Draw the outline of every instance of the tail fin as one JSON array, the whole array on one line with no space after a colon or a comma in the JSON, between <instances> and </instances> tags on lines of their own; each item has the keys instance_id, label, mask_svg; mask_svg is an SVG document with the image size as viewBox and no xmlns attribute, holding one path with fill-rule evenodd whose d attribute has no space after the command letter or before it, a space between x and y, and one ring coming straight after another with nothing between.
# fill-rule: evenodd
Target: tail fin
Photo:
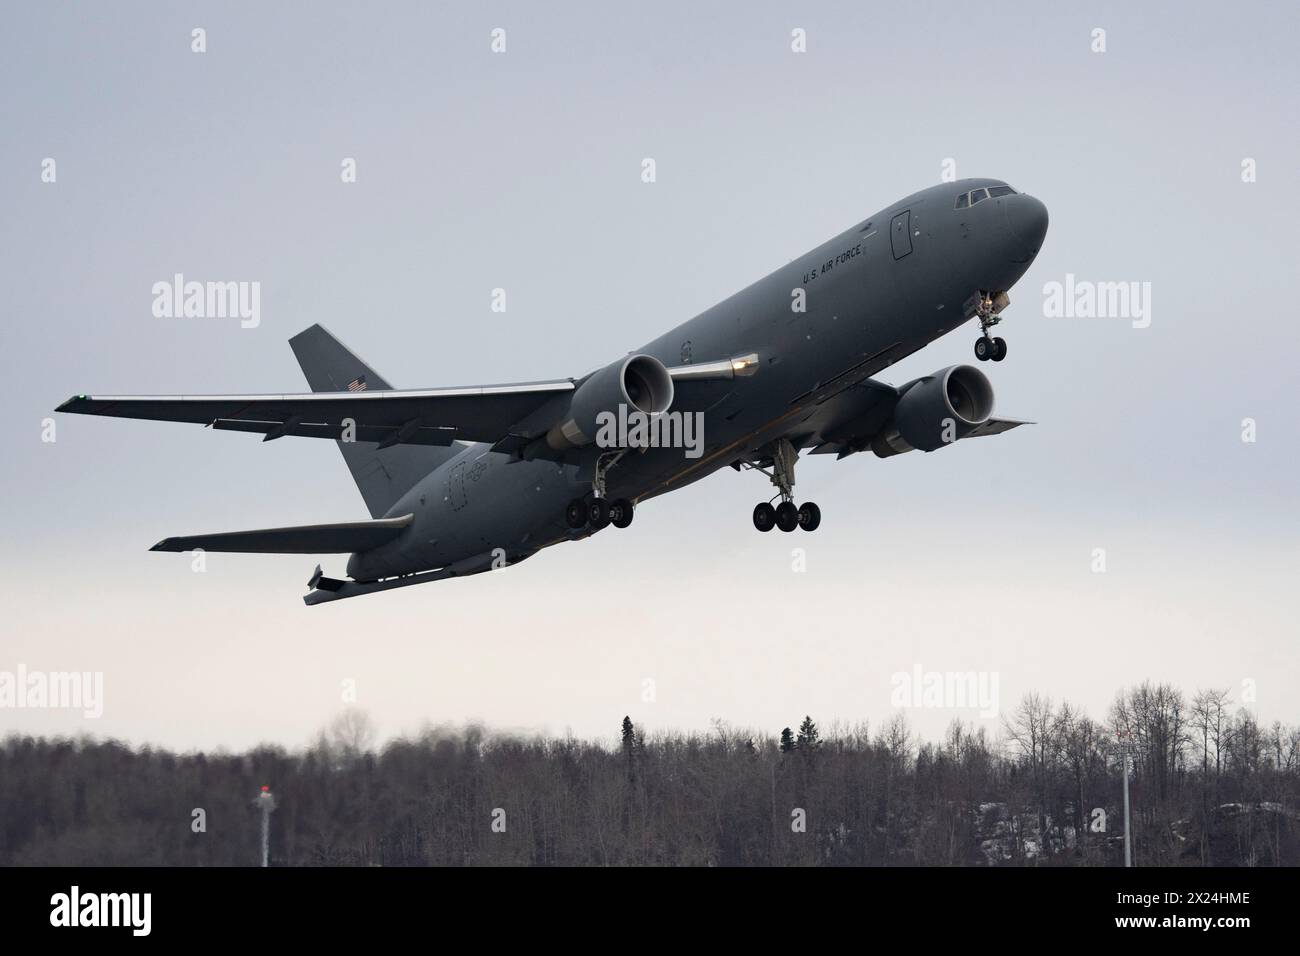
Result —
<instances>
[{"instance_id":1,"label":"tail fin","mask_svg":"<svg viewBox=\"0 0 1300 956\"><path fill-rule=\"evenodd\" d=\"M337 444L372 517L379 518L423 477L461 450L459 446L397 445L380 451L374 442L341 442ZM288 340L313 392L331 391L385 390L391 388L388 382L348 349L318 323Z\"/></svg>"}]
</instances>

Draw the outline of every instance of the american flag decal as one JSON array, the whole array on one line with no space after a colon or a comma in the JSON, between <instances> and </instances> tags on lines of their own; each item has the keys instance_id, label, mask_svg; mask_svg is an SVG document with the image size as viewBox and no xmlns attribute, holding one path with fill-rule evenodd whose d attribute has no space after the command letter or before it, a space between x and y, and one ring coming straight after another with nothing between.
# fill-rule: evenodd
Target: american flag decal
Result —
<instances>
[{"instance_id":1,"label":"american flag decal","mask_svg":"<svg viewBox=\"0 0 1300 956\"><path fill-rule=\"evenodd\" d=\"M361 375L349 382L346 387L349 392L356 392L366 390L367 386L365 376Z\"/></svg>"}]
</instances>

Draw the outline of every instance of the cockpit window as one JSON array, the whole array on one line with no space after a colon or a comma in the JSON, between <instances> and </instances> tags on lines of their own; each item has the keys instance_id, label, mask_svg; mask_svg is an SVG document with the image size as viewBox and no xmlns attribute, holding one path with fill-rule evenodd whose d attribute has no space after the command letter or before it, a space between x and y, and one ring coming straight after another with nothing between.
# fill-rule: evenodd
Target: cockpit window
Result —
<instances>
[{"instance_id":1,"label":"cockpit window","mask_svg":"<svg viewBox=\"0 0 1300 956\"><path fill-rule=\"evenodd\" d=\"M994 198L1006 195L1016 194L1016 190L1006 184L992 187L976 189L958 196L955 203L955 209L962 209L976 204L986 198Z\"/></svg>"}]
</instances>

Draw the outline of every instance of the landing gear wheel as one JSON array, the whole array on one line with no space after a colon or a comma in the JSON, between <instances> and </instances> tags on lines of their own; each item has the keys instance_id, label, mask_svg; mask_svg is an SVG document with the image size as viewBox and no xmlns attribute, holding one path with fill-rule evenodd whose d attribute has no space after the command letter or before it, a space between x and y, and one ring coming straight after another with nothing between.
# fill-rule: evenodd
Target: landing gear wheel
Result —
<instances>
[{"instance_id":1,"label":"landing gear wheel","mask_svg":"<svg viewBox=\"0 0 1300 956\"><path fill-rule=\"evenodd\" d=\"M609 507L610 521L616 528L627 528L632 523L634 510L632 503L628 500L620 498L612 502Z\"/></svg>"},{"instance_id":2,"label":"landing gear wheel","mask_svg":"<svg viewBox=\"0 0 1300 956\"><path fill-rule=\"evenodd\" d=\"M1007 353L1007 346L1004 339L997 337L992 340L992 351L991 360L997 362L1001 362L1005 357Z\"/></svg>"},{"instance_id":3,"label":"landing gear wheel","mask_svg":"<svg viewBox=\"0 0 1300 956\"><path fill-rule=\"evenodd\" d=\"M815 503L807 502L800 506L797 513L798 523L803 530L809 532L814 531L819 527L821 520L821 514L820 509Z\"/></svg>"},{"instance_id":4,"label":"landing gear wheel","mask_svg":"<svg viewBox=\"0 0 1300 956\"><path fill-rule=\"evenodd\" d=\"M756 459L741 459L734 463L736 468L747 467L765 474L779 490L779 494L756 506L753 513L754 526L761 532L769 532L774 526L787 533L801 526L813 531L820 523L820 509L810 502L801 509L794 504L793 487L795 483L794 471L799 452L790 439L783 437L755 451ZM770 502L780 497L780 504L775 507ZM765 467L770 462L771 472Z\"/></svg>"},{"instance_id":5,"label":"landing gear wheel","mask_svg":"<svg viewBox=\"0 0 1300 956\"><path fill-rule=\"evenodd\" d=\"M575 530L585 527L588 521L587 504L582 498L577 498L570 501L566 507L565 518L568 527Z\"/></svg>"},{"instance_id":6,"label":"landing gear wheel","mask_svg":"<svg viewBox=\"0 0 1300 956\"><path fill-rule=\"evenodd\" d=\"M610 522L610 503L604 498L594 498L587 506L587 516L590 526L595 530L604 529Z\"/></svg>"},{"instance_id":7,"label":"landing gear wheel","mask_svg":"<svg viewBox=\"0 0 1300 956\"><path fill-rule=\"evenodd\" d=\"M992 343L988 338L982 336L976 340L974 348L975 354L978 360L985 361L989 359L994 352L994 347Z\"/></svg>"}]
</instances>

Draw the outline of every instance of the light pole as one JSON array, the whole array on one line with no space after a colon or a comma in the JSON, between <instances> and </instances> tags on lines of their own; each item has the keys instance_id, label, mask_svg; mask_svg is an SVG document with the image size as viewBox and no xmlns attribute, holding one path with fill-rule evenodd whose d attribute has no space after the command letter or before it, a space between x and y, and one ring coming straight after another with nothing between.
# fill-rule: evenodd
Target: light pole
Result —
<instances>
[{"instance_id":1,"label":"light pole","mask_svg":"<svg viewBox=\"0 0 1300 956\"><path fill-rule=\"evenodd\" d=\"M1111 752L1119 755L1122 763L1123 771L1124 846L1125 868L1132 867L1130 806L1129 791L1129 761L1131 757L1141 751L1141 746L1133 742L1131 731L1116 730L1117 742L1111 746Z\"/></svg>"},{"instance_id":2,"label":"light pole","mask_svg":"<svg viewBox=\"0 0 1300 956\"><path fill-rule=\"evenodd\" d=\"M262 785L257 801L261 814L261 844L262 854L261 865L264 869L269 866L269 820L271 812L275 810L275 799L268 786Z\"/></svg>"}]
</instances>

